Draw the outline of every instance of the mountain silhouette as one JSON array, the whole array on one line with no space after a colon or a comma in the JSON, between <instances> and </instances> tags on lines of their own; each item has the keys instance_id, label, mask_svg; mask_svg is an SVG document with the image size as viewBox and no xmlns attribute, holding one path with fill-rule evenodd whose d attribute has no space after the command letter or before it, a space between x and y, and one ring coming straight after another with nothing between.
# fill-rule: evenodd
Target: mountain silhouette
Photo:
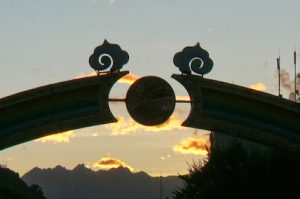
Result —
<instances>
[{"instance_id":1,"label":"mountain silhouette","mask_svg":"<svg viewBox=\"0 0 300 199\"><path fill-rule=\"evenodd\" d=\"M143 172L132 173L128 168L121 167L108 170L104 170L94 171L86 167L82 164L78 164L73 170L69 170L61 166L57 166L52 169L41 169L36 167L24 175L22 178L28 185L37 184L42 188L44 194L47 199L128 199L160 199L160 177L150 177L147 173ZM162 177L163 191L163 198L172 198L174 189L182 186L182 180L176 176Z\"/></svg>"}]
</instances>

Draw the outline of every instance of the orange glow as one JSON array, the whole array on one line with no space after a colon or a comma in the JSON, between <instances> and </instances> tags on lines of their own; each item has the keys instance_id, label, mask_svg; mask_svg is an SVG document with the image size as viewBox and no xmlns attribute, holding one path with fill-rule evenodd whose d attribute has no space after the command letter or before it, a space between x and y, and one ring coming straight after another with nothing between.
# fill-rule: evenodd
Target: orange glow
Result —
<instances>
[{"instance_id":1,"label":"orange glow","mask_svg":"<svg viewBox=\"0 0 300 199\"><path fill-rule=\"evenodd\" d=\"M73 131L71 130L72 131L68 131L60 133L47 136L34 140L37 142L46 143L50 142L55 143L70 143L70 139L75 136Z\"/></svg>"},{"instance_id":2,"label":"orange glow","mask_svg":"<svg viewBox=\"0 0 300 199\"><path fill-rule=\"evenodd\" d=\"M88 77L92 77L97 75L95 71L92 72L88 74L80 74L75 77L75 79L78 79Z\"/></svg>"},{"instance_id":3,"label":"orange glow","mask_svg":"<svg viewBox=\"0 0 300 199\"><path fill-rule=\"evenodd\" d=\"M119 80L118 79L118 83L123 83L131 85L132 84L138 79L140 78L132 74L129 74L125 76Z\"/></svg>"},{"instance_id":4,"label":"orange glow","mask_svg":"<svg viewBox=\"0 0 300 199\"><path fill-rule=\"evenodd\" d=\"M98 133L88 132L87 132L83 134L75 134L73 130L68 131L63 132L55 134L54 134L40 138L35 140L35 142L48 143L55 143L53 144L60 143L69 143L71 142L71 138L76 138L93 137L98 137L99 135Z\"/></svg>"},{"instance_id":5,"label":"orange glow","mask_svg":"<svg viewBox=\"0 0 300 199\"><path fill-rule=\"evenodd\" d=\"M267 87L262 83L258 83L256 84L250 85L249 88L260 91L265 91Z\"/></svg>"},{"instance_id":6,"label":"orange glow","mask_svg":"<svg viewBox=\"0 0 300 199\"><path fill-rule=\"evenodd\" d=\"M191 101L190 96L176 96L176 100L189 101Z\"/></svg>"},{"instance_id":7,"label":"orange glow","mask_svg":"<svg viewBox=\"0 0 300 199\"><path fill-rule=\"evenodd\" d=\"M131 170L132 172L134 169L122 161L118 159L110 157L104 156L106 157L102 157L99 161L94 164L93 165L94 168L98 168L106 170L114 168L123 167L125 167Z\"/></svg>"},{"instance_id":8,"label":"orange glow","mask_svg":"<svg viewBox=\"0 0 300 199\"><path fill-rule=\"evenodd\" d=\"M187 137L189 138L181 140L179 144L174 146L173 149L174 152L180 154L187 155L185 154L200 155L208 155L208 152L209 144L207 140L199 138Z\"/></svg>"},{"instance_id":9,"label":"orange glow","mask_svg":"<svg viewBox=\"0 0 300 199\"><path fill-rule=\"evenodd\" d=\"M106 125L105 127L111 131L111 135L126 135L139 131L157 132L160 131L170 131L176 129L185 129L185 128L181 126L182 121L181 120L178 116L177 114L173 114L167 121L159 125L153 126L144 126L140 124L139 124L132 119L131 118L127 120L123 117L121 116L117 117L118 121L117 123L114 123Z\"/></svg>"},{"instance_id":10,"label":"orange glow","mask_svg":"<svg viewBox=\"0 0 300 199\"><path fill-rule=\"evenodd\" d=\"M139 77L132 74L128 74L122 78L118 80L118 83L123 83L131 85L133 83L138 79L139 79ZM94 71L88 74L84 74L82 73L76 76L75 79L77 79L89 77L97 76L96 72ZM108 73L100 73L100 75L104 75Z\"/></svg>"}]
</instances>

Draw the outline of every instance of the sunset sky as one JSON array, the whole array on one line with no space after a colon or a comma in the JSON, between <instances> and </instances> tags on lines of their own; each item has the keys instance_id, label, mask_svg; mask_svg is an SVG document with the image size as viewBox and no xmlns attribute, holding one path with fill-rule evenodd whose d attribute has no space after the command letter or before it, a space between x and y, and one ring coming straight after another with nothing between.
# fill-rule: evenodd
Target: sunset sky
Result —
<instances>
[{"instance_id":1,"label":"sunset sky","mask_svg":"<svg viewBox=\"0 0 300 199\"><path fill-rule=\"evenodd\" d=\"M238 0L211 1L195 0L186 1L178 0L153 1L135 0L25 0L0 0L0 98L19 92L44 85L91 75L93 71L89 66L88 59L95 47L101 44L105 38L112 43L117 43L129 53L130 58L128 64L122 70L129 70L132 76L137 78L149 75L155 75L163 78L171 84L178 98L187 96L187 93L182 86L170 77L173 73L180 73L172 61L175 53L181 51L185 46L194 45L198 42L208 51L214 62L214 69L205 77L260 90L277 95L276 60L280 50L282 68L288 73L293 74L293 50L300 52L300 1L294 0L279 1L263 0L242 1ZM204 148L209 135L208 131L179 127L188 115L190 108L189 104L179 104L170 119L165 125L150 128L136 124L128 115L125 105L121 103L110 103L113 112L119 123L97 126L69 131L62 134L29 142L0 151L0 164L5 164L22 175L35 166L43 168L53 167L59 164L71 169L81 162L93 169L104 169L120 165L129 167L133 171L143 170L152 175L174 175L187 173L187 163L206 157ZM127 90L132 82L126 78L116 83L109 96L124 98ZM284 97L288 97L289 90L282 88Z\"/></svg>"}]
</instances>

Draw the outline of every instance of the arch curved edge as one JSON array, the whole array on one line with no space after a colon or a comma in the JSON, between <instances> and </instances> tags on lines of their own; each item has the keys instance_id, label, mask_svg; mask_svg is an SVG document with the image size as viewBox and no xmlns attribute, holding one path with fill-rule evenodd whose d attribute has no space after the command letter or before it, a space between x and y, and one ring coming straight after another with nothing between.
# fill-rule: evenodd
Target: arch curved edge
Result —
<instances>
[{"instance_id":1,"label":"arch curved edge","mask_svg":"<svg viewBox=\"0 0 300 199\"><path fill-rule=\"evenodd\" d=\"M113 85L121 78L130 72L126 71L111 74L76 79L44 86L19 93L0 99L0 150L28 141L52 134L85 127L102 124L112 123L117 121L111 112L109 105L109 93Z\"/></svg>"},{"instance_id":2,"label":"arch curved edge","mask_svg":"<svg viewBox=\"0 0 300 199\"><path fill-rule=\"evenodd\" d=\"M251 89L223 82L203 78L203 77L192 75L174 75L171 76L184 86L191 98L191 110L187 119L183 122L182 126L204 129L233 136L282 149L286 151L300 154L300 104L295 103L285 99L280 98L276 96Z\"/></svg>"}]
</instances>

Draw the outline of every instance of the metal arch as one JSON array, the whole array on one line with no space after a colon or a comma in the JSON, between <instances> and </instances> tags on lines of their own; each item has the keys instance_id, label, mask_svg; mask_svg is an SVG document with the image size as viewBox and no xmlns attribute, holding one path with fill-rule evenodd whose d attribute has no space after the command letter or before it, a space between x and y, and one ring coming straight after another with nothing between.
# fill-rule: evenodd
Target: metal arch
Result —
<instances>
[{"instance_id":1,"label":"metal arch","mask_svg":"<svg viewBox=\"0 0 300 199\"><path fill-rule=\"evenodd\" d=\"M257 142L300 154L300 108L299 104L268 94L242 87L222 82L206 79L199 76L191 75L192 71L203 76L212 70L213 62L207 51L201 48L199 42L194 46L185 47L182 51L175 54L173 61L184 75L173 75L172 77L181 83L189 93L191 100L191 111L183 126L210 130ZM100 124L104 124L118 121L112 114L109 108L109 93L111 88L117 80L130 72L118 72L129 59L129 54L116 44L111 44L106 40L95 49L89 60L90 66L97 71L98 76L62 82L22 92L8 97L0 99L0 150L17 144L44 136L68 130ZM145 124L153 125L148 121L152 120L154 108L160 111L155 112L166 114L159 122L152 123L157 124L168 118L170 113L173 112L175 101L173 90L169 88L169 95L162 94L160 90L167 91L161 88L169 85L158 84L150 94L154 95L143 103L145 93L141 93L142 97L136 96L142 89L131 87L134 96L123 99L115 99L111 101L125 101L129 112L132 108L134 115L138 112L138 119L146 114L143 110L147 103L155 102L145 109L149 114L147 118L139 121ZM157 78L153 77L138 86L147 88L146 92L152 89L151 81L157 81ZM141 109L136 109L136 102L142 104ZM161 112L160 108L166 108L167 114ZM100 72L110 67L110 71ZM176 101L177 102L189 102L187 101Z\"/></svg>"},{"instance_id":2,"label":"metal arch","mask_svg":"<svg viewBox=\"0 0 300 199\"><path fill-rule=\"evenodd\" d=\"M153 76L146 76L139 79L132 84L127 92L125 101L127 110L132 118L137 122L141 124L146 126L150 126L159 125L167 121L174 111L175 107L176 99L174 92L170 84L161 78Z\"/></svg>"},{"instance_id":3,"label":"metal arch","mask_svg":"<svg viewBox=\"0 0 300 199\"><path fill-rule=\"evenodd\" d=\"M0 150L18 144L51 134L74 129L100 124L104 124L108 123L117 122L116 118L112 114L109 107L109 92L117 80L129 73L127 70L123 72L111 73L111 74L72 80L49 85L26 91L0 99Z\"/></svg>"},{"instance_id":4,"label":"metal arch","mask_svg":"<svg viewBox=\"0 0 300 199\"><path fill-rule=\"evenodd\" d=\"M187 119L183 122L182 126L205 129L234 136L256 142L282 149L291 152L300 154L300 108L299 104L265 93L242 87L218 81L206 79L199 76L192 75L188 76L182 75L172 75L173 78L183 85L189 93L191 100L191 110Z\"/></svg>"}]
</instances>

